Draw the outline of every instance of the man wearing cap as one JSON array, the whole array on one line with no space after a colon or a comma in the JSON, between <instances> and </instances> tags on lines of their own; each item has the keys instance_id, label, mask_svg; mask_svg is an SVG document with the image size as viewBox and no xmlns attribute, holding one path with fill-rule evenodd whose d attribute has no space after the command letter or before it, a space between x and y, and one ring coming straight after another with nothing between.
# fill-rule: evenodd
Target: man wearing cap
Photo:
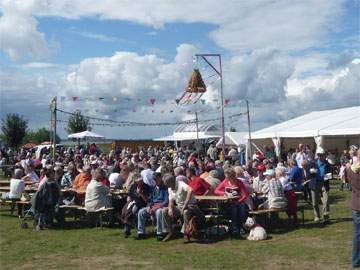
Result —
<instances>
[{"instance_id":1,"label":"man wearing cap","mask_svg":"<svg viewBox=\"0 0 360 270\"><path fill-rule=\"evenodd\" d=\"M155 186L155 181L154 183L153 176L154 172L151 168L149 163L145 162L143 165L143 169L144 168L141 172L141 175L143 179L144 183L150 186Z\"/></svg>"},{"instance_id":2,"label":"man wearing cap","mask_svg":"<svg viewBox=\"0 0 360 270\"><path fill-rule=\"evenodd\" d=\"M76 172L75 167L73 163L69 163L66 173L62 176L61 182L60 184L62 188L67 188L71 187L76 176Z\"/></svg>"},{"instance_id":3,"label":"man wearing cap","mask_svg":"<svg viewBox=\"0 0 360 270\"><path fill-rule=\"evenodd\" d=\"M346 173L350 183L352 187L352 199L351 203L352 213L354 228L353 238L352 257L352 263L353 267L360 267L360 150L357 150L357 162L350 167L346 169Z\"/></svg>"},{"instance_id":4,"label":"man wearing cap","mask_svg":"<svg viewBox=\"0 0 360 270\"><path fill-rule=\"evenodd\" d=\"M263 189L264 181L265 178L263 173L267 170L266 169L265 165L261 164L260 164L256 167L257 173L257 177L254 178L253 183L253 188L255 193L257 194L261 194Z\"/></svg>"},{"instance_id":5,"label":"man wearing cap","mask_svg":"<svg viewBox=\"0 0 360 270\"><path fill-rule=\"evenodd\" d=\"M263 192L267 197L267 201L261 205L265 208L278 208L282 209L286 207L287 206L287 202L285 197L283 188L281 182L277 179L275 177L275 171L272 169L267 169L264 174L266 179L265 184L263 188Z\"/></svg>"},{"instance_id":6,"label":"man wearing cap","mask_svg":"<svg viewBox=\"0 0 360 270\"><path fill-rule=\"evenodd\" d=\"M133 175L134 183L130 186L127 201L122 210L121 216L121 220L124 225L124 237L127 238L131 233L131 224L134 220L137 215L139 210L147 205L151 191L151 188L143 182L141 175L137 173Z\"/></svg>"}]
</instances>

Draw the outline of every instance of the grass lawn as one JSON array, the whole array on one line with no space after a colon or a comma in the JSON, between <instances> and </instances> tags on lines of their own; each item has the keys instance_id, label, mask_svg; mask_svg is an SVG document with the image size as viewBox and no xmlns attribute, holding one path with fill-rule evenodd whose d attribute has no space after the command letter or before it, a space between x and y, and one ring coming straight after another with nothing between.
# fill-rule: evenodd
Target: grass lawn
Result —
<instances>
[{"instance_id":1,"label":"grass lawn","mask_svg":"<svg viewBox=\"0 0 360 270\"><path fill-rule=\"evenodd\" d=\"M315 224L311 221L313 217L311 210L305 210L306 223L295 229L284 228L270 232L271 240L256 242L245 240L232 240L228 239L206 244L195 243L184 245L181 239L175 240L165 243L156 242L154 238L138 241L123 238L120 228L104 228L84 229L80 228L47 230L36 232L32 227L28 229L20 229L18 218L10 215L9 211L3 206L0 212L0 269L147 269L291 269L351 269L351 246L352 228L351 213L349 205L350 193L345 191L341 192L334 186L331 192L331 212L332 224L325 227Z\"/></svg>"}]
</instances>

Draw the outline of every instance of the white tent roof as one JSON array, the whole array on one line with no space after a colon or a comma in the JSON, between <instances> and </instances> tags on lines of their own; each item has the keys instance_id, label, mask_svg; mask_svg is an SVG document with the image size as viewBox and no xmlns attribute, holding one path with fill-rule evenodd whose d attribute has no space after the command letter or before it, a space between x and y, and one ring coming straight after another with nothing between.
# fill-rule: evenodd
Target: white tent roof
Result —
<instances>
[{"instance_id":1,"label":"white tent roof","mask_svg":"<svg viewBox=\"0 0 360 270\"><path fill-rule=\"evenodd\" d=\"M315 111L293 119L269 127L258 131L251 134L252 139L262 139L279 137L280 138L299 138L312 137L321 135L330 136L356 135L360 135L360 106L352 107L331 110L319 111Z\"/></svg>"},{"instance_id":2,"label":"white tent roof","mask_svg":"<svg viewBox=\"0 0 360 270\"><path fill-rule=\"evenodd\" d=\"M75 133L68 135L68 138L85 139L83 138L104 138L104 136L98 134L93 132L87 131L82 131L84 132Z\"/></svg>"},{"instance_id":3,"label":"white tent roof","mask_svg":"<svg viewBox=\"0 0 360 270\"><path fill-rule=\"evenodd\" d=\"M181 125L177 127L174 131L172 135L164 137L154 139L154 141L179 141L196 140L197 138L196 125L194 124L190 124L192 125ZM198 129L198 135L199 139L206 139L217 138L221 137L220 134L220 130L216 125L210 124L199 124Z\"/></svg>"},{"instance_id":4,"label":"white tent roof","mask_svg":"<svg viewBox=\"0 0 360 270\"><path fill-rule=\"evenodd\" d=\"M231 145L236 146L245 145L247 142L246 135L249 133L245 132L225 132L225 145ZM222 144L222 138L220 138L219 142L215 145L219 148Z\"/></svg>"}]
</instances>

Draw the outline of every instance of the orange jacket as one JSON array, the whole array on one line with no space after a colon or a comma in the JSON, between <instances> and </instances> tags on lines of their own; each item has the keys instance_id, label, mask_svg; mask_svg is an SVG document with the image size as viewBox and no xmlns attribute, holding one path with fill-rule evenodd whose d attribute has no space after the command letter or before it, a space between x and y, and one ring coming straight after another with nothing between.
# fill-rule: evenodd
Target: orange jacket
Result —
<instances>
[{"instance_id":1,"label":"orange jacket","mask_svg":"<svg viewBox=\"0 0 360 270\"><path fill-rule=\"evenodd\" d=\"M86 192L87 185L88 185L91 180L91 174L84 172L82 172L78 175L77 175L74 181L73 186L74 189L79 192Z\"/></svg>"}]
</instances>

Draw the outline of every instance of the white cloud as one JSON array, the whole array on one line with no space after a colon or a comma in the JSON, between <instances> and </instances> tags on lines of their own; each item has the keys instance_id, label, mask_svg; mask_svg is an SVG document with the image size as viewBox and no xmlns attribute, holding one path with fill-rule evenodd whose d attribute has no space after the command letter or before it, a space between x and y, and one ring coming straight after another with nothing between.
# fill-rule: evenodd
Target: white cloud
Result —
<instances>
[{"instance_id":1,"label":"white cloud","mask_svg":"<svg viewBox=\"0 0 360 270\"><path fill-rule=\"evenodd\" d=\"M116 42L123 41L123 40L116 37L103 34L90 32L86 31L78 31L80 32L72 31L86 38L93 39L104 42Z\"/></svg>"},{"instance_id":2,"label":"white cloud","mask_svg":"<svg viewBox=\"0 0 360 270\"><path fill-rule=\"evenodd\" d=\"M42 59L47 57L51 54L51 49L45 38L44 34L38 31L37 27L38 23L36 19L31 14L34 2L36 1L20 1L6 0L1 3L2 16L0 18L0 38L1 36L0 48L8 55L11 60L18 60L23 57L27 58Z\"/></svg>"},{"instance_id":3,"label":"white cloud","mask_svg":"<svg viewBox=\"0 0 360 270\"><path fill-rule=\"evenodd\" d=\"M2 36L7 37L2 49L13 59L17 59L24 54L38 58L49 53L49 47L43 34L37 30L37 21L33 16L53 17L53 16L70 19L80 19L86 17L113 20L121 20L133 22L159 28L166 24L177 22L192 23L196 22L212 24L218 27L209 36L220 46L226 49L234 51L247 51L266 48L289 50L298 50L325 45L327 41L327 34L334 30L336 21L342 13L343 7L343 1L339 0L320 1L316 0L300 1L270 1L266 0L240 1L229 0L225 1L210 0L205 2L199 1L185 0L181 2L164 0L144 1L129 1L107 0L102 1L92 0L69 0L59 1L37 0L28 1L12 0L2 0L1 8L3 13L2 22ZM93 33L87 32L84 36L104 41L114 41L114 38L100 33ZM13 25L19 25L20 31L13 31Z\"/></svg>"},{"instance_id":4,"label":"white cloud","mask_svg":"<svg viewBox=\"0 0 360 270\"><path fill-rule=\"evenodd\" d=\"M24 68L35 69L41 69L56 68L61 67L58 65L53 63L45 62L30 62L21 66Z\"/></svg>"}]
</instances>

